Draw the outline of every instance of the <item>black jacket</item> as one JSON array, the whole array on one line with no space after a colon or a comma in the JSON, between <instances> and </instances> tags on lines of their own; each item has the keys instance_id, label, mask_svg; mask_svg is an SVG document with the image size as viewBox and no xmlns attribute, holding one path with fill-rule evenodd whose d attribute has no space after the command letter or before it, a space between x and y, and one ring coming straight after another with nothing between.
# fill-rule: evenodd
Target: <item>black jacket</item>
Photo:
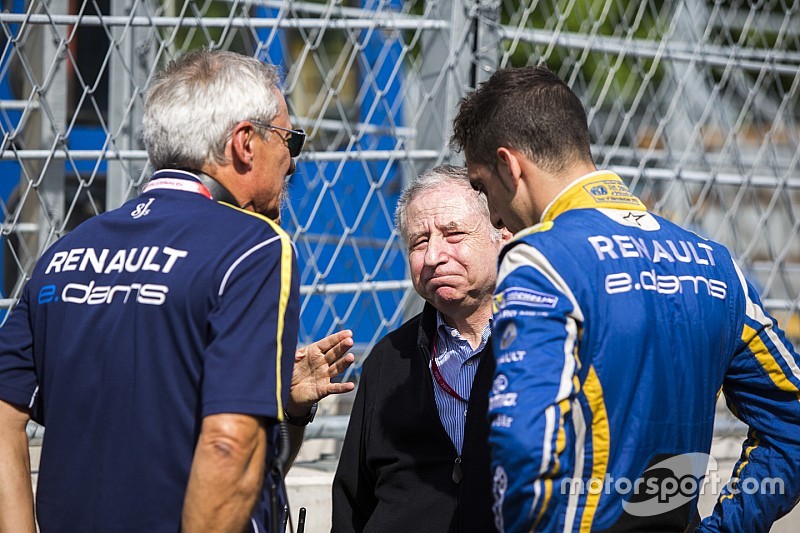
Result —
<instances>
[{"instance_id":1,"label":"black jacket","mask_svg":"<svg viewBox=\"0 0 800 533\"><path fill-rule=\"evenodd\" d=\"M380 533L403 532L494 532L491 507L493 502L488 439L488 398L492 384L495 364L490 342L484 348L470 394L460 466L463 478L457 484L453 478L457 452L440 420L435 400L429 364L432 344L436 337L436 310L426 303L423 312L380 340L365 361L333 487L333 532L363 531Z\"/></svg>"}]
</instances>

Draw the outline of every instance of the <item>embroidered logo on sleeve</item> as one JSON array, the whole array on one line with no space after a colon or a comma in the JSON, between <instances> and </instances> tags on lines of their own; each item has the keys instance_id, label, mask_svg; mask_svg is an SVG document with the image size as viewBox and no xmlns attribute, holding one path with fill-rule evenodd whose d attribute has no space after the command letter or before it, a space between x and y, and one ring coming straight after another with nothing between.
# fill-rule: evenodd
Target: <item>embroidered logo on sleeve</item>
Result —
<instances>
[{"instance_id":1,"label":"embroidered logo on sleeve","mask_svg":"<svg viewBox=\"0 0 800 533\"><path fill-rule=\"evenodd\" d=\"M508 349L517 337L517 328L514 322L510 322L505 328L501 337L500 348L504 350Z\"/></svg>"},{"instance_id":2,"label":"embroidered logo on sleeve","mask_svg":"<svg viewBox=\"0 0 800 533\"><path fill-rule=\"evenodd\" d=\"M510 305L518 305L536 308L546 308L550 309L555 308L558 301L558 297L554 295L520 287L512 287L505 290L501 293L495 296L496 309L500 310Z\"/></svg>"}]
</instances>

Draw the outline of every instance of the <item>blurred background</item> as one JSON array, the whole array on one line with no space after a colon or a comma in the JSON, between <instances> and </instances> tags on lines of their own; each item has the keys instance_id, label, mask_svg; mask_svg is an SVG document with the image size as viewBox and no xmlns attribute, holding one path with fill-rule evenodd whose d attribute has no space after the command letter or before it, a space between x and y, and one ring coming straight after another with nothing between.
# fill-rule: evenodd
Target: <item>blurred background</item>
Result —
<instances>
[{"instance_id":1,"label":"blurred background","mask_svg":"<svg viewBox=\"0 0 800 533\"><path fill-rule=\"evenodd\" d=\"M151 173L140 137L144 90L155 68L195 47L235 50L282 66L292 123L310 134L290 183L282 223L296 243L302 278L301 345L345 327L355 331L357 362L343 379L358 381L360 364L376 341L422 308L408 280L405 250L392 225L396 200L406 181L437 164L464 162L447 144L458 100L499 67L547 64L582 97L588 113L596 165L616 171L652 210L729 247L795 345L800 342L800 3L796 0L735 1L691 0L530 0L350 0L346 1L196 0L3 0L0 18L0 212L0 324L14 304L35 261L48 246L83 221L136 195ZM328 519L324 508L352 397L326 399L313 425L292 482L293 499L312 498L308 520ZM720 404L713 455L722 463L739 455L745 430ZM45 430L30 427L34 456Z\"/></svg>"}]
</instances>

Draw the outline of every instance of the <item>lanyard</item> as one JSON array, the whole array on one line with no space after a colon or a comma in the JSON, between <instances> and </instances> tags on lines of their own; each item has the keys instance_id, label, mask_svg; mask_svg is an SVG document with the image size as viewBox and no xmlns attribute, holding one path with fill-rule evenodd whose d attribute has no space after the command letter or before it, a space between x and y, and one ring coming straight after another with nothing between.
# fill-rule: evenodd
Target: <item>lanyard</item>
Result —
<instances>
[{"instance_id":1,"label":"lanyard","mask_svg":"<svg viewBox=\"0 0 800 533\"><path fill-rule=\"evenodd\" d=\"M434 339L434 346L433 355L431 361L432 373L436 382L442 390L452 397L462 401L467 402L464 398L457 393L447 382L441 373L441 372L436 361L437 347L437 343Z\"/></svg>"},{"instance_id":2,"label":"lanyard","mask_svg":"<svg viewBox=\"0 0 800 533\"><path fill-rule=\"evenodd\" d=\"M212 199L212 195L206 186L196 181L171 178L158 178L151 181L144 187L143 192L148 192L157 189L167 189L178 190L200 194L208 199Z\"/></svg>"}]
</instances>

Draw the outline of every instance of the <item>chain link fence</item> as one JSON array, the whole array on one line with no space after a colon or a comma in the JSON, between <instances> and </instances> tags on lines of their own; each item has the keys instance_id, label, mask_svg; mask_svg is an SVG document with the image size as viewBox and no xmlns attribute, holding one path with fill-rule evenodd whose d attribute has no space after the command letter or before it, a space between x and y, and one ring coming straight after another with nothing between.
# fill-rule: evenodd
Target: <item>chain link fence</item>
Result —
<instances>
[{"instance_id":1,"label":"chain link fence","mask_svg":"<svg viewBox=\"0 0 800 533\"><path fill-rule=\"evenodd\" d=\"M154 69L187 50L201 46L239 51L282 66L292 123L309 131L309 140L290 182L282 223L296 243L302 275L301 343L309 343L343 327L355 331L357 362L345 379L358 379L360 361L375 342L422 307L408 280L404 249L392 224L398 194L408 179L437 164L464 160L448 148L450 125L459 99L499 67L545 63L571 85L587 105L597 165L618 172L651 209L730 247L796 345L800 339L800 9L798 1L720 2L704 0L622 2L618 0L353 0L349 1L5 0L0 18L0 127L2 131L0 206L2 210L0 314L11 308L41 251L85 219L117 206L136 194L151 173L140 137L144 89ZM308 430L311 436L342 436L347 419L333 406ZM717 435L742 434L741 427L722 417Z\"/></svg>"}]
</instances>

